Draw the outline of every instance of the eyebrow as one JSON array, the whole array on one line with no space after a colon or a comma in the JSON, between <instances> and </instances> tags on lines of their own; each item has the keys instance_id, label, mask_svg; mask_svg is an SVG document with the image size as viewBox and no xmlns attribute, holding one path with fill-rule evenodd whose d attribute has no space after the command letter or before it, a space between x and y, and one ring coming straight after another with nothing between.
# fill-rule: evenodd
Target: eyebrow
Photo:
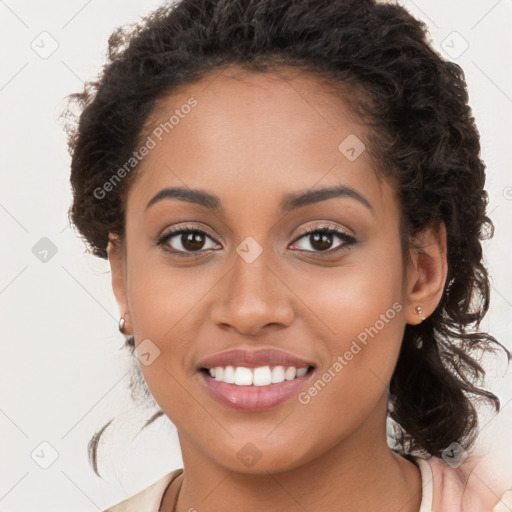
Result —
<instances>
[{"instance_id":1,"label":"eyebrow","mask_svg":"<svg viewBox=\"0 0 512 512\"><path fill-rule=\"evenodd\" d=\"M336 186L314 190L302 191L286 194L280 203L281 212L288 212L294 209L313 204L337 197L342 197L351 198L357 201L363 205L374 214L374 209L368 200L361 193L346 185L340 184ZM145 211L156 203L166 199L175 199L196 204L219 211L224 212L220 198L205 191L197 189L192 189L184 187L169 187L161 190L146 204Z\"/></svg>"}]
</instances>

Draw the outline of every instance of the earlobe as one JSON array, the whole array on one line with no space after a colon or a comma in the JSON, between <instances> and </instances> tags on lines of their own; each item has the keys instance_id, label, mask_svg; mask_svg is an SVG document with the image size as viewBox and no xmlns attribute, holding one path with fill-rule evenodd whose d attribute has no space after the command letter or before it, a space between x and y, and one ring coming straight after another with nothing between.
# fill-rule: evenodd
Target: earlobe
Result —
<instances>
[{"instance_id":1,"label":"earlobe","mask_svg":"<svg viewBox=\"0 0 512 512\"><path fill-rule=\"evenodd\" d=\"M440 221L421 232L415 239L415 245L411 252L411 259L407 274L406 319L406 323L414 325L421 323L435 310L441 299L447 276L447 241L446 230L444 222Z\"/></svg>"},{"instance_id":2,"label":"earlobe","mask_svg":"<svg viewBox=\"0 0 512 512\"><path fill-rule=\"evenodd\" d=\"M421 306L417 306L415 309L417 313L421 320L422 321L426 319L423 315L423 311Z\"/></svg>"},{"instance_id":3,"label":"earlobe","mask_svg":"<svg viewBox=\"0 0 512 512\"><path fill-rule=\"evenodd\" d=\"M118 235L109 233L109 241L107 247L107 252L111 270L111 277L112 287L120 312L120 317L119 330L124 334L131 334L128 303L126 289L126 281L125 262L121 245Z\"/></svg>"}]
</instances>

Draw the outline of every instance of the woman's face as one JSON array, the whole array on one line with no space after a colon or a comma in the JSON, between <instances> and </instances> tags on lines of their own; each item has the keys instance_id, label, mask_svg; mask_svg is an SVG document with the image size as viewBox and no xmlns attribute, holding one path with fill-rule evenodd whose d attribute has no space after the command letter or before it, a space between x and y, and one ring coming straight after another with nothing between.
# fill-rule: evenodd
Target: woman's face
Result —
<instances>
[{"instance_id":1,"label":"woman's face","mask_svg":"<svg viewBox=\"0 0 512 512\"><path fill-rule=\"evenodd\" d=\"M144 377L156 401L178 430L184 457L199 457L233 471L258 473L291 469L331 451L371 445L385 441L387 388L396 363L406 322L417 323L412 296L416 269L403 266L399 230L400 210L393 188L376 177L363 143L365 131L340 98L327 90L313 75L234 73L233 68L182 88L161 104L148 131L138 178L126 197L126 253L109 243L114 288L122 313L128 312ZM223 367L223 377L211 378L207 368L213 366ZM198 232L172 234L158 243L174 227ZM294 379L291 367L312 369ZM206 359L237 349L215 362ZM283 353L295 357L298 361L282 359ZM340 233L321 233L327 227Z\"/></svg>"}]
</instances>

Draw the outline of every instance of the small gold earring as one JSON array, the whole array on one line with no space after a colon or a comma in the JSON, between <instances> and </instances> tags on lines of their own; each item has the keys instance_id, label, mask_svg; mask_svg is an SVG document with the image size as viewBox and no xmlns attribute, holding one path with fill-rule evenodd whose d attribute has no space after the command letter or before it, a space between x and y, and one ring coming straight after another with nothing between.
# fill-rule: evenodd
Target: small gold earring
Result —
<instances>
[{"instance_id":1,"label":"small gold earring","mask_svg":"<svg viewBox=\"0 0 512 512\"><path fill-rule=\"evenodd\" d=\"M426 319L423 315L421 306L417 306L416 308L416 312L417 312L421 320L424 321Z\"/></svg>"},{"instance_id":2,"label":"small gold earring","mask_svg":"<svg viewBox=\"0 0 512 512\"><path fill-rule=\"evenodd\" d=\"M126 329L125 324L126 324L125 317L127 313L126 313L120 318L119 323L119 331L123 334L125 335L128 334Z\"/></svg>"}]
</instances>

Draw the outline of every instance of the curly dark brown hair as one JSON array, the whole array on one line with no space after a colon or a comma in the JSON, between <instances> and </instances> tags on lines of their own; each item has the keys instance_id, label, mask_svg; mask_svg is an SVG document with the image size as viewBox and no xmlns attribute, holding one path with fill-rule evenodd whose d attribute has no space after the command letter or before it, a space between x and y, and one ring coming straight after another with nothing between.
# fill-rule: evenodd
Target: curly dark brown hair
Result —
<instances>
[{"instance_id":1,"label":"curly dark brown hair","mask_svg":"<svg viewBox=\"0 0 512 512\"><path fill-rule=\"evenodd\" d=\"M95 256L107 259L108 232L124 236L124 211L126 192L137 177L137 166L104 197L98 197L98 190L131 158L158 103L179 85L192 83L210 73L234 64L248 70L263 72L285 66L309 71L346 88L356 101L354 107L368 126L369 151L381 176L393 183L401 199L401 233L404 249L410 248L413 235L441 220L446 225L448 274L442 298L435 311L420 325L406 325L401 351L389 388L389 417L395 426L394 439L403 455L417 449L438 457L454 440L467 449L476 439L478 420L476 401L491 403L499 411L499 398L478 386L486 374L475 353L495 352L500 346L510 359L510 352L490 334L479 332L480 322L489 308L490 285L482 254L481 241L493 235L493 224L486 215L485 166L480 157L479 136L470 107L463 69L453 62L446 61L429 45L426 26L398 5L367 0L185 0L156 9L138 23L118 28L108 41L108 61L97 79L86 84L83 91L69 96L68 115L77 103L81 112L78 122L69 129L69 149L72 156L71 182L74 199L69 215ZM96 455L99 438L108 423L89 441L91 464L98 475ZM140 370L131 386L145 386ZM132 336L125 343L133 355L135 344ZM165 414L160 409L144 426Z\"/></svg>"}]
</instances>

